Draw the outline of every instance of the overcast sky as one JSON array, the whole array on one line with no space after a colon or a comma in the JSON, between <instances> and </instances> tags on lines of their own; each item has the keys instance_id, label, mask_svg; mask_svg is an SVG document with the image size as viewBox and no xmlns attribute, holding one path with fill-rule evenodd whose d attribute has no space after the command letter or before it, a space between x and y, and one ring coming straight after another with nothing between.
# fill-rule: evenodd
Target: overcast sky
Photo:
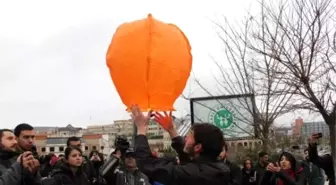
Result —
<instances>
[{"instance_id":1,"label":"overcast sky","mask_svg":"<svg viewBox=\"0 0 336 185\"><path fill-rule=\"evenodd\" d=\"M0 1L0 124L10 128L21 122L26 122L36 126L63 126L70 124L83 127L95 124L107 124L119 119L128 119L129 117L112 83L105 60L106 51L115 30L120 23L137 19L145 18L151 12L155 18L178 25L185 32L191 43L194 57L193 66L193 73L204 81L211 83L211 74L212 62L209 56L219 54L218 40L211 21L224 15L233 21L240 20L250 6L253 0L219 1L201 1L205 4L198 4L193 1L162 1L152 0L114 1L86 1L82 0L34 1L18 1ZM188 113L189 103L180 98L175 105L177 117ZM186 89L187 94L191 92L196 96L201 94L198 87L190 81ZM286 122L291 122L293 117L280 120Z\"/></svg>"}]
</instances>

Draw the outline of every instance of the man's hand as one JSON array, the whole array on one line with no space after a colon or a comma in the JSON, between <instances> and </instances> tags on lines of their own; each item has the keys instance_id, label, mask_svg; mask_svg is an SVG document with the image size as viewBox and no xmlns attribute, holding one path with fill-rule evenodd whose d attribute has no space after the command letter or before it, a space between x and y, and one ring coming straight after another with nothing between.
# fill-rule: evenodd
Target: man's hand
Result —
<instances>
[{"instance_id":1,"label":"man's hand","mask_svg":"<svg viewBox=\"0 0 336 185\"><path fill-rule=\"evenodd\" d=\"M152 111L149 111L147 115L148 116L144 116L140 109L137 105L133 105L131 108L131 115L132 119L137 127L138 131L138 135L146 135L147 131L148 124L151 117Z\"/></svg>"},{"instance_id":2,"label":"man's hand","mask_svg":"<svg viewBox=\"0 0 336 185\"><path fill-rule=\"evenodd\" d=\"M159 123L163 129L169 133L171 138L178 136L176 129L174 128L172 116L172 112L169 112L169 114L166 112L164 112L164 115L163 115L158 112L157 112L154 114L155 118L155 122Z\"/></svg>"},{"instance_id":3,"label":"man's hand","mask_svg":"<svg viewBox=\"0 0 336 185\"><path fill-rule=\"evenodd\" d=\"M30 171L32 170L31 167L33 163L34 158L31 152L25 152L19 156L17 160L17 162L21 163L21 164L24 168L29 170Z\"/></svg>"},{"instance_id":4,"label":"man's hand","mask_svg":"<svg viewBox=\"0 0 336 185\"><path fill-rule=\"evenodd\" d=\"M30 167L31 170L29 171L33 174L37 174L36 173L39 169L40 168L40 164L38 160L37 159L33 159L33 160Z\"/></svg>"},{"instance_id":5,"label":"man's hand","mask_svg":"<svg viewBox=\"0 0 336 185\"><path fill-rule=\"evenodd\" d=\"M312 135L309 140L309 144L311 145L316 144L319 138L319 135L317 134L312 134Z\"/></svg>"}]
</instances>

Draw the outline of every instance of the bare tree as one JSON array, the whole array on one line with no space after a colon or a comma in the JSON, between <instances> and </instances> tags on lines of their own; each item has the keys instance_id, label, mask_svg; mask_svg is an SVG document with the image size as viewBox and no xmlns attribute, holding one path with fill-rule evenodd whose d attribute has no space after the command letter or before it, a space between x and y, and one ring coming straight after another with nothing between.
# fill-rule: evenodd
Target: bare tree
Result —
<instances>
[{"instance_id":1,"label":"bare tree","mask_svg":"<svg viewBox=\"0 0 336 185\"><path fill-rule=\"evenodd\" d=\"M268 150L271 126L278 117L287 113L293 110L288 105L293 96L290 92L293 88L291 85L283 84L284 73L278 73L279 70L286 71L277 60L262 53L251 50L249 45L252 41L250 40L251 32L256 21L253 17L249 16L242 24L231 24L224 17L224 21L214 22L218 35L223 44L223 52L226 59L220 60L213 58L214 62L219 70L219 75L214 76L218 87L217 92L222 95L254 94L255 100L254 105L247 99L239 99L240 105L252 115L254 119L239 120L242 122L253 125L259 139L263 141L264 150ZM200 81L196 79L196 83L211 96L215 94L203 85ZM266 35L266 28L261 28Z\"/></svg>"},{"instance_id":2,"label":"bare tree","mask_svg":"<svg viewBox=\"0 0 336 185\"><path fill-rule=\"evenodd\" d=\"M251 31L251 41L246 45L254 52L273 59L274 63L281 64L279 69L276 73L286 75L281 78L282 84L288 84L292 89L290 91L301 99L290 106L300 109L306 109L320 114L328 125L330 130L330 142L332 150L332 155L334 159L334 165L336 165L336 91L336 64L335 55L336 51L335 6L335 0L295 0L284 3L261 3L262 14L261 15L262 19L254 22L256 26Z\"/></svg>"}]
</instances>

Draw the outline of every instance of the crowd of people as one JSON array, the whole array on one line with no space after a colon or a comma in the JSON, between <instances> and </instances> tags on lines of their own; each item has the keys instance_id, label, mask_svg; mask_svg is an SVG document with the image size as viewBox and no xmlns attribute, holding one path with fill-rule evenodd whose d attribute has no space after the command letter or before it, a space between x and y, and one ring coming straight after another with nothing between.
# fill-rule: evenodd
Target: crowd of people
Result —
<instances>
[{"instance_id":1,"label":"crowd of people","mask_svg":"<svg viewBox=\"0 0 336 185\"><path fill-rule=\"evenodd\" d=\"M0 129L0 185L111 185L211 185L314 185L323 185L325 181L323 169L328 178L330 185L335 185L334 174L331 156L318 156L316 146L317 137L313 136L310 140L309 146L305 152L305 161L298 161L290 152L283 152L277 160L271 162L266 152L259 152L259 160L255 162L248 158L244 161L242 169L236 164L227 160L227 148L222 131L214 125L208 124L194 124L186 137L179 136L172 122L171 114L149 113L145 116L136 105L131 108L131 116L137 128L137 135L134 140L133 147L129 146L125 140L118 144L115 151L105 159L102 154L97 151L92 151L88 157L84 155L80 148L81 144L80 138L74 137L68 138L64 154L58 156L51 154L41 156L36 151L34 144L34 128L28 124L20 124L13 131L9 129ZM176 152L178 156L162 157L153 156L146 136L149 119L155 119L170 135L172 142L172 147Z\"/></svg>"}]
</instances>

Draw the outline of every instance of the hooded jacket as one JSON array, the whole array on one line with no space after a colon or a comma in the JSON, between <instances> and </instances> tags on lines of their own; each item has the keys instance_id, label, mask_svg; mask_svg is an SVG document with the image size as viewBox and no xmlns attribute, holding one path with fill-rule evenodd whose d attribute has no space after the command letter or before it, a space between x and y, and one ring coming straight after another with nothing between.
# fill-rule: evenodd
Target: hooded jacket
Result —
<instances>
[{"instance_id":1,"label":"hooded jacket","mask_svg":"<svg viewBox=\"0 0 336 185\"><path fill-rule=\"evenodd\" d=\"M297 162L294 156L291 154L287 152L283 152L280 156L278 161L279 163L281 159L284 154L289 161L290 161L291 167L291 171L293 175L293 177L290 176L288 172L285 171L287 170L281 170L278 172L274 172L266 171L263 176L261 180L260 185L277 185L281 184L288 185L306 185L307 183L303 169Z\"/></svg>"}]
</instances>

